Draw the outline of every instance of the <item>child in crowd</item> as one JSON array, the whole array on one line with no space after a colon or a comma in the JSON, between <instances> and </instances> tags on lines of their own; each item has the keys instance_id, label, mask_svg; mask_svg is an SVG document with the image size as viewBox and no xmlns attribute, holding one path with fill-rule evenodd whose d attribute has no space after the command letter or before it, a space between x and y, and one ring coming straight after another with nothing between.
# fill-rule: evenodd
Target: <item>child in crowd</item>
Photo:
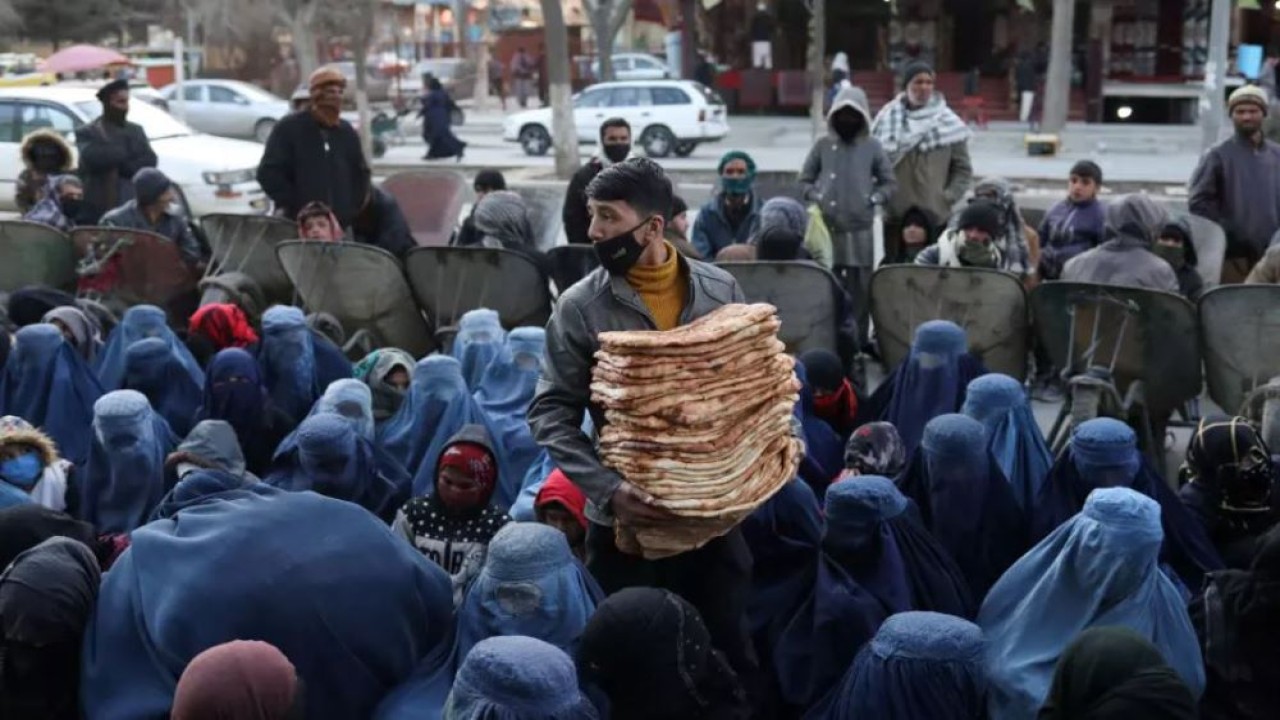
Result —
<instances>
[{"instance_id":1,"label":"child in crowd","mask_svg":"<svg viewBox=\"0 0 1280 720\"><path fill-rule=\"evenodd\" d=\"M909 264L914 263L916 258L926 247L934 245L937 240L936 224L927 210L917 207L911 207L903 215L899 241L896 254L885 258L882 264Z\"/></svg>"},{"instance_id":2,"label":"child in crowd","mask_svg":"<svg viewBox=\"0 0 1280 720\"><path fill-rule=\"evenodd\" d=\"M1097 197L1102 187L1102 172L1100 167L1092 161L1084 160L1076 163L1069 172L1068 197L1054 205L1045 216L1039 229L1042 248L1040 274L1044 280L1058 279L1067 261L1083 252L1096 246L1105 240L1105 209Z\"/></svg>"},{"instance_id":3,"label":"child in crowd","mask_svg":"<svg viewBox=\"0 0 1280 720\"><path fill-rule=\"evenodd\" d=\"M1190 223L1184 218L1178 217L1163 225L1151 250L1171 265L1177 278L1180 292L1192 302L1197 300L1203 289L1203 280L1197 270L1197 260Z\"/></svg>"},{"instance_id":4,"label":"child in crowd","mask_svg":"<svg viewBox=\"0 0 1280 720\"><path fill-rule=\"evenodd\" d=\"M567 478L561 470L555 469L548 477L537 495L535 502L535 514L538 522L555 528L563 532L574 555L583 563L586 559L586 542L587 523L585 512L586 498L582 491Z\"/></svg>"},{"instance_id":5,"label":"child in crowd","mask_svg":"<svg viewBox=\"0 0 1280 720\"><path fill-rule=\"evenodd\" d=\"M301 238L305 240L332 241L340 241L344 239L344 232L332 210L328 205L320 202L311 202L300 210L297 219L299 233Z\"/></svg>"}]
</instances>

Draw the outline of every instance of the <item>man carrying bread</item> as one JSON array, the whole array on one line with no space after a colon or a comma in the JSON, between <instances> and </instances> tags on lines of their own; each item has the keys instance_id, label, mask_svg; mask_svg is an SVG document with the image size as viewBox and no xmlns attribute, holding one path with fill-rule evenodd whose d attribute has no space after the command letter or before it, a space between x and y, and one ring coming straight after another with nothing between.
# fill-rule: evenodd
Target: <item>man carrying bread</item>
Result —
<instances>
[{"instance_id":1,"label":"man carrying bread","mask_svg":"<svg viewBox=\"0 0 1280 720\"><path fill-rule=\"evenodd\" d=\"M744 302L744 296L733 277L716 266L681 256L663 237L672 209L673 189L660 166L648 159L633 158L604 169L586 188L591 221L588 234L602 265L561 295L546 329L546 354L536 394L527 415L537 443L546 449L554 463L588 498L587 566L607 594L632 586L657 586L679 594L699 609L717 648L723 651L746 683L756 670L756 659L747 634L745 608L751 573L751 555L738 527L696 549L655 561L622 551L615 540L614 520L631 527L678 523L680 519L654 504L650 496L601 462L592 438L581 430L585 414L590 412L595 428L605 427L604 413L591 402L592 371L600 344L597 337L603 331L668 330L687 324L727 304Z\"/></svg>"}]
</instances>

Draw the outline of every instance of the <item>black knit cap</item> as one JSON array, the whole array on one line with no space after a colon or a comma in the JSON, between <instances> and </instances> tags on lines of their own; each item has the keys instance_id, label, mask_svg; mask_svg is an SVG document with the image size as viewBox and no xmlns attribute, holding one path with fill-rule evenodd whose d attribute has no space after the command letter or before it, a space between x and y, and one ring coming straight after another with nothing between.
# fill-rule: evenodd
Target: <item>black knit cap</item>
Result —
<instances>
[{"instance_id":1,"label":"black knit cap","mask_svg":"<svg viewBox=\"0 0 1280 720\"><path fill-rule=\"evenodd\" d=\"M101 103L106 103L113 94L120 91L126 91L130 88L128 81L123 79L117 79L108 83L98 90L96 97Z\"/></svg>"},{"instance_id":2,"label":"black knit cap","mask_svg":"<svg viewBox=\"0 0 1280 720\"><path fill-rule=\"evenodd\" d=\"M906 65L902 79L902 87L906 88L915 77L922 74L927 74L934 77L936 74L932 66L925 62L916 60Z\"/></svg>"},{"instance_id":3,"label":"black knit cap","mask_svg":"<svg viewBox=\"0 0 1280 720\"><path fill-rule=\"evenodd\" d=\"M999 207L994 203L984 200L975 200L965 207L959 217L957 226L961 231L972 228L982 230L992 237L999 236L1001 229L1001 213Z\"/></svg>"}]
</instances>

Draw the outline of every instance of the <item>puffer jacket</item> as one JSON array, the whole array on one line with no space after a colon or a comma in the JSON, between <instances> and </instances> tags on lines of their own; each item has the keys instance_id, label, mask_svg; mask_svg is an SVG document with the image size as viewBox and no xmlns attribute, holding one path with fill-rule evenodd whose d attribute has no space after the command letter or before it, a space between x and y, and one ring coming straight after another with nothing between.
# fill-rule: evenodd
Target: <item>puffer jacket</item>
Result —
<instances>
[{"instance_id":1,"label":"puffer jacket","mask_svg":"<svg viewBox=\"0 0 1280 720\"><path fill-rule=\"evenodd\" d=\"M15 201L19 211L25 214L43 197L49 176L72 172L74 159L71 147L60 134L52 130L36 130L24 137L20 149L20 154L24 168L18 176L15 188ZM37 157L37 153L40 148L49 148L49 161Z\"/></svg>"}]
</instances>

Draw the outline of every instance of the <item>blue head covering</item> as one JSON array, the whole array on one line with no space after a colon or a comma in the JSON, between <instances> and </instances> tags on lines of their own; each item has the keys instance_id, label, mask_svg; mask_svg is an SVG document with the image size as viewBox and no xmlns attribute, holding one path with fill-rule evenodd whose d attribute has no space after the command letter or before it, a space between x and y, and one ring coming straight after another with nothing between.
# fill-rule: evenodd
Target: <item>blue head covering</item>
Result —
<instances>
[{"instance_id":1,"label":"blue head covering","mask_svg":"<svg viewBox=\"0 0 1280 720\"><path fill-rule=\"evenodd\" d=\"M257 362L249 352L238 348L229 348L218 352L208 365L208 376L197 420L215 419L227 421L235 431L243 452L251 465L259 465L256 470L261 471L275 449L273 438L280 436L267 431L268 396L261 379L261 370Z\"/></svg>"},{"instance_id":2,"label":"blue head covering","mask_svg":"<svg viewBox=\"0 0 1280 720\"><path fill-rule=\"evenodd\" d=\"M204 649L241 637L269 642L290 658L305 683L307 717L322 720L369 718L380 699L412 674L423 659L449 645L453 591L448 576L367 512L351 504L308 493L277 493L214 500L185 508L173 519L157 520L133 533L131 547L118 561L102 586L96 615L85 634L82 687L83 703L89 719L167 717L178 678L187 664Z\"/></svg>"},{"instance_id":3,"label":"blue head covering","mask_svg":"<svg viewBox=\"0 0 1280 720\"><path fill-rule=\"evenodd\" d=\"M923 438L907 470L897 482L903 493L914 501L925 525L960 567L976 599L982 598L990 587L1028 547L1028 528L1026 518L988 448L983 424L964 415L947 414L936 417L925 426Z\"/></svg>"},{"instance_id":4,"label":"blue head covering","mask_svg":"<svg viewBox=\"0 0 1280 720\"><path fill-rule=\"evenodd\" d=\"M904 612L888 618L871 641L860 652L839 686L822 702L805 716L805 720L844 720L850 718L875 718L879 720L969 720L986 717L986 674L983 665L983 633L975 624L953 616L930 612Z\"/></svg>"},{"instance_id":5,"label":"blue head covering","mask_svg":"<svg viewBox=\"0 0 1280 720\"><path fill-rule=\"evenodd\" d=\"M307 418L298 428L295 440L277 460L275 469L264 481L281 489L293 491L311 490L324 495L358 504L385 520L390 520L408 498L408 483L406 478L389 478L379 471L371 442L359 435L348 419L340 415L322 412Z\"/></svg>"},{"instance_id":6,"label":"blue head covering","mask_svg":"<svg viewBox=\"0 0 1280 720\"><path fill-rule=\"evenodd\" d=\"M990 447L1002 471L1012 487L1019 506L1028 511L1038 494L1053 463L1052 455L1032 411L1022 384L1007 375L993 373L976 378L969 383L963 413L985 425Z\"/></svg>"},{"instance_id":7,"label":"blue head covering","mask_svg":"<svg viewBox=\"0 0 1280 720\"><path fill-rule=\"evenodd\" d=\"M118 390L106 394L95 403L91 449L80 485L80 518L91 523L102 533L127 533L144 524L165 494L165 459L178 443L165 421L155 413L144 395L132 390Z\"/></svg>"},{"instance_id":8,"label":"blue head covering","mask_svg":"<svg viewBox=\"0 0 1280 720\"><path fill-rule=\"evenodd\" d=\"M882 397L871 404L885 407L879 419L891 422L898 429L908 456L914 451L922 436L925 424L937 415L959 412L965 400L965 391L970 381L986 372L981 362L967 352L967 335L961 327L948 321L934 320L922 324L916 330L911 351L875 394ZM882 390L890 395L886 398L882 395Z\"/></svg>"},{"instance_id":9,"label":"blue head covering","mask_svg":"<svg viewBox=\"0 0 1280 720\"><path fill-rule=\"evenodd\" d=\"M414 476L413 491L414 496L429 494L434 486L436 462L447 441L467 424L484 424L483 413L468 390L458 361L450 356L433 355L419 361L415 367L408 395L395 415L378 430L378 443Z\"/></svg>"},{"instance_id":10,"label":"blue head covering","mask_svg":"<svg viewBox=\"0 0 1280 720\"><path fill-rule=\"evenodd\" d=\"M771 498L743 521L742 532L752 554L751 591L747 601L747 610L752 634L758 645L770 645L776 626L790 616L803 600L812 580L812 567L818 554L823 528L819 502L812 489L803 481L797 479L789 482Z\"/></svg>"},{"instance_id":11,"label":"blue head covering","mask_svg":"<svg viewBox=\"0 0 1280 720\"><path fill-rule=\"evenodd\" d=\"M177 436L184 437L191 429L202 401L203 389L181 363L164 340L157 338L146 338L132 344L126 351L125 376L121 388L139 391L146 395L154 410L163 417Z\"/></svg>"},{"instance_id":12,"label":"blue head covering","mask_svg":"<svg viewBox=\"0 0 1280 720\"><path fill-rule=\"evenodd\" d=\"M536 327L520 327L507 334L505 345L488 366L478 390L473 394L488 420L488 426L496 442L504 449L505 455L502 476L495 492L495 502L505 508L513 505L521 489L517 483L539 459L540 448L534 441L526 416L540 374L545 344L545 329Z\"/></svg>"},{"instance_id":13,"label":"blue head covering","mask_svg":"<svg viewBox=\"0 0 1280 720\"><path fill-rule=\"evenodd\" d=\"M137 305L126 311L119 324L109 335L106 345L96 358L94 369L104 389L108 391L120 389L125 379L127 350L134 343L147 338L158 338L164 341L175 358L186 371L197 386L204 387L204 374L194 356L168 326L165 312L160 308L150 305Z\"/></svg>"},{"instance_id":14,"label":"blue head covering","mask_svg":"<svg viewBox=\"0 0 1280 720\"><path fill-rule=\"evenodd\" d=\"M489 365L499 354L503 346L506 333L502 326L497 312L486 308L480 308L464 313L459 322L459 328L452 347L451 355L461 363L463 376L469 388L478 389Z\"/></svg>"},{"instance_id":15,"label":"blue head covering","mask_svg":"<svg viewBox=\"0 0 1280 720\"><path fill-rule=\"evenodd\" d=\"M1034 718L1049 689L1059 656L1078 634L1089 627L1121 626L1130 628L1159 647L1165 659L1199 696L1204 687L1204 674L1199 645L1180 590L1156 565L1162 539L1160 506L1154 501L1128 488L1098 488L1088 496L1083 511L1058 528L1011 567L989 593L976 620L987 635L986 663L992 687L991 718Z\"/></svg>"},{"instance_id":16,"label":"blue head covering","mask_svg":"<svg viewBox=\"0 0 1280 720\"><path fill-rule=\"evenodd\" d=\"M459 720L594 720L598 717L594 706L580 693L575 664L561 649L537 639L520 636L489 638L478 643L462 662L444 711L449 718Z\"/></svg>"},{"instance_id":17,"label":"blue head covering","mask_svg":"<svg viewBox=\"0 0 1280 720\"><path fill-rule=\"evenodd\" d=\"M819 490L837 477L843 469L844 449L844 441L836 431L824 420L817 416L814 406L814 389L803 363L797 362L795 366L795 372L802 385L795 412L803 427L806 445L806 456L814 463L824 476L826 482L819 485Z\"/></svg>"},{"instance_id":18,"label":"blue head covering","mask_svg":"<svg viewBox=\"0 0 1280 720\"><path fill-rule=\"evenodd\" d=\"M103 393L101 387L88 367L55 326L48 324L37 324L22 328L17 333L14 347L6 362L0 385L0 414L18 416L39 428L57 443L61 456L77 464L83 464L89 454L89 433L93 415L93 405Z\"/></svg>"},{"instance_id":19,"label":"blue head covering","mask_svg":"<svg viewBox=\"0 0 1280 720\"><path fill-rule=\"evenodd\" d=\"M573 651L585 625L604 595L585 569L573 556L563 533L549 526L533 523L509 523L495 535L490 544L483 569L469 589L458 611L457 657L465 658L473 646L485 638L501 635L524 635L541 639L567 652Z\"/></svg>"},{"instance_id":20,"label":"blue head covering","mask_svg":"<svg viewBox=\"0 0 1280 720\"><path fill-rule=\"evenodd\" d=\"M273 306L264 313L262 319L262 334L257 358L262 369L263 381L275 405L284 412L297 424L305 418L315 401L334 380L351 377L351 365L336 346L311 330L301 309L290 306Z\"/></svg>"},{"instance_id":21,"label":"blue head covering","mask_svg":"<svg viewBox=\"0 0 1280 720\"><path fill-rule=\"evenodd\" d=\"M374 425L372 392L366 384L358 380L348 378L335 381L329 385L323 394L316 402L311 411L311 415L322 413L333 413L342 416L350 422L358 435L372 442L375 438Z\"/></svg>"},{"instance_id":22,"label":"blue head covering","mask_svg":"<svg viewBox=\"0 0 1280 720\"><path fill-rule=\"evenodd\" d=\"M265 483L259 482L251 475L238 475L219 470L206 470L202 469L189 473L176 483L156 507L151 516L151 520L172 518L186 508L210 502L228 500L254 495L266 495L277 494L281 491Z\"/></svg>"},{"instance_id":23,"label":"blue head covering","mask_svg":"<svg viewBox=\"0 0 1280 720\"><path fill-rule=\"evenodd\" d=\"M1067 449L1053 466L1031 512L1031 539L1034 543L1045 537L1083 508L1087 497L1095 488L1116 487L1130 488L1158 501L1165 535L1161 558L1170 564L1186 587L1192 590L1202 587L1205 573L1223 568L1223 562L1201 523L1195 519L1139 451L1135 432L1126 424L1110 418L1098 418L1081 424L1075 429Z\"/></svg>"}]
</instances>

